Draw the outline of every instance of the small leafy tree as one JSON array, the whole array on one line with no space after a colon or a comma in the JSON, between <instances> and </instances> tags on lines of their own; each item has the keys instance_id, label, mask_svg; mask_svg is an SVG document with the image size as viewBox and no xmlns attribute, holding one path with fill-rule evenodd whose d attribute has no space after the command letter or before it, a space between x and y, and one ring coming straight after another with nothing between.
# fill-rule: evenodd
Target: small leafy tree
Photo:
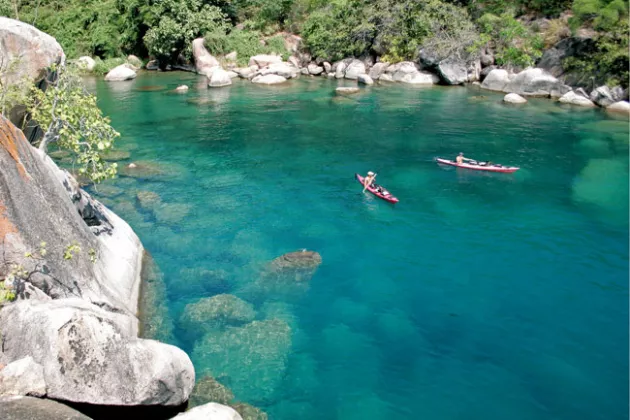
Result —
<instances>
[{"instance_id":1,"label":"small leafy tree","mask_svg":"<svg viewBox=\"0 0 630 420\"><path fill-rule=\"evenodd\" d=\"M42 128L45 133L39 144L39 149L45 152L50 144L55 143L60 148L74 152L79 168L79 173L88 177L96 182L112 177L116 174L117 167L115 163L110 164L104 161L102 157L104 153L111 149L118 134L110 125L110 120L104 116L98 107L95 96L86 91L79 76L68 68L60 68L57 72L57 77L56 81L49 80L49 85L45 92L33 87L28 109L32 117Z\"/></svg>"}]
</instances>

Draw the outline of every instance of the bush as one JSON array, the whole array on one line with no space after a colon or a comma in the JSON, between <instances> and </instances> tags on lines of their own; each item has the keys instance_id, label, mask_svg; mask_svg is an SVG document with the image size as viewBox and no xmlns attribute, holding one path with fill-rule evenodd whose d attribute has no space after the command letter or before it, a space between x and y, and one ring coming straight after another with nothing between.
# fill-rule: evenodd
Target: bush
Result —
<instances>
[{"instance_id":1,"label":"bush","mask_svg":"<svg viewBox=\"0 0 630 420\"><path fill-rule=\"evenodd\" d=\"M103 60L97 57L95 60L95 66L93 72L94 74L98 74L103 75L107 73L114 68L127 62L125 58L110 58Z\"/></svg>"},{"instance_id":2,"label":"bush","mask_svg":"<svg viewBox=\"0 0 630 420\"><path fill-rule=\"evenodd\" d=\"M235 51L237 52L237 64L241 66L246 66L251 56L262 54L281 54L284 60L288 58L288 54L282 36L277 36L267 39L264 44L261 42L262 36L261 32L244 30L234 30L228 34L220 31L212 31L205 36L205 46L211 54L218 55L223 55Z\"/></svg>"}]
</instances>

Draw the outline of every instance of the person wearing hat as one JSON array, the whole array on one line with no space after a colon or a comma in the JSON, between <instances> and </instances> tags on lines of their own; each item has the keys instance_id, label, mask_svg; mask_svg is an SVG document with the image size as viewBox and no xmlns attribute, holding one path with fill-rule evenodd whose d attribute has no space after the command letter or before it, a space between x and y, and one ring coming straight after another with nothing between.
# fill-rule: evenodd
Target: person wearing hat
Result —
<instances>
[{"instance_id":1,"label":"person wearing hat","mask_svg":"<svg viewBox=\"0 0 630 420\"><path fill-rule=\"evenodd\" d=\"M363 191L364 193L366 189L373 184L374 181L377 174L371 171L368 171L367 176L364 178L363 183L364 187Z\"/></svg>"},{"instance_id":2,"label":"person wearing hat","mask_svg":"<svg viewBox=\"0 0 630 420\"><path fill-rule=\"evenodd\" d=\"M456 159L457 164L461 164L465 162L466 161L470 161L473 159L465 158L463 152L460 152Z\"/></svg>"}]
</instances>

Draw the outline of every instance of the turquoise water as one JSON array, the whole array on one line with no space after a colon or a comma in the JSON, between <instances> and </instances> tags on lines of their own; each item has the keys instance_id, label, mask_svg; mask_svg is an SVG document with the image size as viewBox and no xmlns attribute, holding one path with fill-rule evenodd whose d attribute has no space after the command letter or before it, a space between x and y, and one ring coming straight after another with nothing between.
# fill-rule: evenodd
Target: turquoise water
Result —
<instances>
[{"instance_id":1,"label":"turquoise water","mask_svg":"<svg viewBox=\"0 0 630 420\"><path fill-rule=\"evenodd\" d=\"M202 79L189 74L145 74L129 84L94 83L101 106L121 135L120 148L131 152L130 160L150 168L146 176L123 176L99 190L103 201L128 220L165 274L169 314L175 325L172 341L190 353L199 377L208 372L230 387L238 399L259 406L274 419L628 419L628 121L596 110L576 109L537 99L522 107L504 106L501 95L465 88L372 87L349 99L333 97L336 81L301 80L283 87L259 87L240 81L228 88L208 91ZM219 293L231 293L254 305L257 319L283 320L203 334L178 322L185 305ZM304 248L320 252L323 262L306 287L264 290L252 287L273 257ZM469 156L523 167L516 175L488 174L440 167L432 160L436 156L452 157L461 150ZM401 199L395 206L363 193L353 174L376 170L379 182ZM182 82L192 86L188 95L175 95L168 92ZM158 193L147 204L137 201L138 190Z\"/></svg>"}]
</instances>

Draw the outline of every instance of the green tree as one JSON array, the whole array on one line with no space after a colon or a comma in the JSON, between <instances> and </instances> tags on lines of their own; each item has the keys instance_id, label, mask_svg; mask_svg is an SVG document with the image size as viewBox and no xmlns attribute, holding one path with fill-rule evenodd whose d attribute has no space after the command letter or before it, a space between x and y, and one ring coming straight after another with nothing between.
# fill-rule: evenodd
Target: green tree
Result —
<instances>
[{"instance_id":1,"label":"green tree","mask_svg":"<svg viewBox=\"0 0 630 420\"><path fill-rule=\"evenodd\" d=\"M38 123L45 133L38 146L40 150L46 152L49 145L54 143L61 149L71 150L74 154L76 162L79 166L79 173L88 177L96 182L112 177L116 174L117 167L115 163L109 164L102 159L103 154L112 148L115 140L120 135L110 125L110 120L103 115L96 102L96 97L86 91L79 76L66 68L60 68L56 73L58 78L54 81L51 80L45 92L34 87L32 88L30 101L27 107L34 121Z\"/></svg>"}]
</instances>

